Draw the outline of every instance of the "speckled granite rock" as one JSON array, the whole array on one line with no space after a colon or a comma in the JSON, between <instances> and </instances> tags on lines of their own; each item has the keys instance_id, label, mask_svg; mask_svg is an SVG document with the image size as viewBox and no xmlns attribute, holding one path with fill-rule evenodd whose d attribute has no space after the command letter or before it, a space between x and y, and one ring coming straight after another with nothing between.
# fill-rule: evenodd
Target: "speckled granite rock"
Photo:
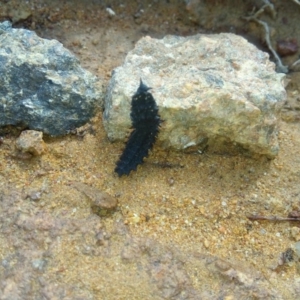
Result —
<instances>
[{"instance_id":1,"label":"speckled granite rock","mask_svg":"<svg viewBox=\"0 0 300 300\"><path fill-rule=\"evenodd\" d=\"M102 105L102 93L101 86L95 76L81 68L78 59L66 49L58 41L39 38L34 32L23 29L13 29L8 21L0 23L0 126L11 125L19 125L44 132L53 135L62 135L75 128L84 125L94 114L96 109Z\"/></svg>"},{"instance_id":2,"label":"speckled granite rock","mask_svg":"<svg viewBox=\"0 0 300 300\"><path fill-rule=\"evenodd\" d=\"M233 34L224 33L215 35L197 35L189 37L167 36L160 40L145 37L141 39L127 56L123 65L115 69L111 80L105 102L104 125L110 140L124 140L131 125L130 116L130 106L131 98L138 87L140 76L147 86L154 88L151 92L156 100L159 107L161 117L164 121L158 140L166 148L184 149L188 147L206 144L210 146L221 144L237 145L248 151L273 158L277 155L279 149L277 137L278 114L286 98L286 93L282 83L283 75L275 72L275 65L269 61L269 55L261 51L241 37Z\"/></svg>"}]
</instances>

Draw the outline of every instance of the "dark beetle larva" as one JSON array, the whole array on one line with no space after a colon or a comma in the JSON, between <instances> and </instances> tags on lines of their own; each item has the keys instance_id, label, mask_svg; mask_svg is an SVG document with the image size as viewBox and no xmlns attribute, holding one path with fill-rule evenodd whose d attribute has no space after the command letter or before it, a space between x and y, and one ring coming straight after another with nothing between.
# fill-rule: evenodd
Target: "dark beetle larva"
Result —
<instances>
[{"instance_id":1,"label":"dark beetle larva","mask_svg":"<svg viewBox=\"0 0 300 300\"><path fill-rule=\"evenodd\" d=\"M115 171L120 176L129 174L131 170L136 170L137 166L143 162L144 157L147 157L149 151L153 146L158 134L161 121L158 112L158 108L154 98L150 92L148 87L140 80L140 85L135 94L133 95L131 103L131 113L130 115L132 123L133 131L132 131L125 148L116 165Z\"/></svg>"}]
</instances>

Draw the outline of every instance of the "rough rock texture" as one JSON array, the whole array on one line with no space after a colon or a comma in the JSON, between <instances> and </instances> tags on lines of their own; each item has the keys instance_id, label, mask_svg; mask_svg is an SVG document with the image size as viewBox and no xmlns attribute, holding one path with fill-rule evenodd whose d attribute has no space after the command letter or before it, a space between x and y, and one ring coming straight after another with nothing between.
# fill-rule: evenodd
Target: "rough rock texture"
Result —
<instances>
[{"instance_id":1,"label":"rough rock texture","mask_svg":"<svg viewBox=\"0 0 300 300\"><path fill-rule=\"evenodd\" d=\"M269 56L248 42L242 37L227 33L213 35L197 35L189 37L167 36L160 40L144 37L136 44L135 49L128 54L123 65L115 69L111 80L105 102L104 125L110 140L123 140L126 136L131 125L130 118L130 106L131 98L138 86L140 77L149 86L153 88L152 93L158 105L161 117L164 121L158 140L163 146L181 149L197 145L203 146L226 145L238 145L255 153L274 157L278 154L277 125L277 116L286 98L286 93L282 83L284 75L275 73L275 65L269 61Z\"/></svg>"},{"instance_id":2,"label":"rough rock texture","mask_svg":"<svg viewBox=\"0 0 300 300\"><path fill-rule=\"evenodd\" d=\"M76 57L55 40L40 39L34 32L22 29L12 29L10 22L2 22L0 28L0 126L9 125L19 125L33 129L39 130L52 135L60 135L84 124L93 116L97 107L101 106L102 92L96 77L81 68Z\"/></svg>"},{"instance_id":3,"label":"rough rock texture","mask_svg":"<svg viewBox=\"0 0 300 300\"><path fill-rule=\"evenodd\" d=\"M46 148L46 144L43 140L43 133L41 132L36 131L32 130L24 130L16 141L16 148L22 152L27 152L33 155L37 156L41 155L45 152Z\"/></svg>"}]
</instances>

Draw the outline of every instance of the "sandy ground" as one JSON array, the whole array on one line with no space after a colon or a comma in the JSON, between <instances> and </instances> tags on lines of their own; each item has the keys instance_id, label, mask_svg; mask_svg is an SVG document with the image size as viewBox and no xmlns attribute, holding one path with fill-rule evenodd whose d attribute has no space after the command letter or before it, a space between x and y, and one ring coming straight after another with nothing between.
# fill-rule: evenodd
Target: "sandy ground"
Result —
<instances>
[{"instance_id":1,"label":"sandy ground","mask_svg":"<svg viewBox=\"0 0 300 300\"><path fill-rule=\"evenodd\" d=\"M300 174L299 73L289 74L288 100L282 115L279 134L280 152L277 158L271 161L264 158L255 159L229 153L169 152L155 147L145 163L127 177L118 178L113 172L115 164L123 148L122 142L113 144L108 141L102 125L101 114L97 116L77 134L58 138L44 137L48 150L43 156L25 160L15 155L15 144L16 134L9 132L3 136L3 142L0 147L0 185L4 200L15 192L16 207L2 206L2 230L0 234L0 279L7 284L8 277L3 263L11 253L29 249L29 230L20 220L20 213L28 221L42 213L46 222L53 222L53 228L69 228L51 235L51 230L35 220L33 228L40 240L34 242L43 254L51 253L47 259L47 266L40 271L43 275L31 275L45 281L43 288L33 287L28 295L47 294L47 299L132 299L300 299L299 262L294 252L293 258L282 261L282 253L293 247L300 238L299 222L250 221L247 216L255 214L270 216L287 217L291 211L300 212ZM158 38L168 34L188 35L209 30L190 21L183 2L175 8L173 1L153 1L143 5L136 1L129 4L121 4L117 1L106 3L101 1L83 2L58 2L55 9L35 1L34 5L45 11L43 22L36 15L16 25L32 27L43 37L58 39L79 58L83 66L108 83L112 69L118 66L140 37L147 35ZM103 218L96 218L91 213L89 200L71 185L75 182L81 182L110 194L118 199L119 207L113 215ZM37 190L42 194L40 201L31 201L28 195ZM65 296L61 298L54 293L58 283ZM221 24L216 31L225 26L213 18L214 12L210 10L214 25ZM117 16L110 16L106 9L109 4ZM300 31L296 32L290 20L290 31L299 37ZM27 281L13 279L17 287ZM216 1L216 9L222 10L222 1ZM15 220L7 220L3 212L9 216L15 216ZM245 27L238 27L238 20L235 31L240 32ZM9 236L14 236L20 240L20 245ZM11 222L15 229L10 229L6 222ZM22 263L17 259L16 265L21 269ZM74 292L73 286L84 292ZM72 288L63 290L64 285ZM105 237L99 238L99 233Z\"/></svg>"}]
</instances>

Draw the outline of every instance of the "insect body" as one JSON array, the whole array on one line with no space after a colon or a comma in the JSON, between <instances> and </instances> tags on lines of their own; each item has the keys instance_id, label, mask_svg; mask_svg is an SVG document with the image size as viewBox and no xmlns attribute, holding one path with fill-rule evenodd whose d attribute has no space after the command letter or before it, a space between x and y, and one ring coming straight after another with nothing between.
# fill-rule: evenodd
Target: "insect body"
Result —
<instances>
[{"instance_id":1,"label":"insect body","mask_svg":"<svg viewBox=\"0 0 300 300\"><path fill-rule=\"evenodd\" d=\"M130 115L132 123L133 131L132 131L125 148L116 165L115 171L120 176L129 174L131 170L136 170L137 166L143 163L143 159L148 156L148 152L153 146L158 134L161 121L158 112L158 108L154 98L150 92L148 87L140 80L140 85L135 94L133 95L131 103L131 113Z\"/></svg>"}]
</instances>

